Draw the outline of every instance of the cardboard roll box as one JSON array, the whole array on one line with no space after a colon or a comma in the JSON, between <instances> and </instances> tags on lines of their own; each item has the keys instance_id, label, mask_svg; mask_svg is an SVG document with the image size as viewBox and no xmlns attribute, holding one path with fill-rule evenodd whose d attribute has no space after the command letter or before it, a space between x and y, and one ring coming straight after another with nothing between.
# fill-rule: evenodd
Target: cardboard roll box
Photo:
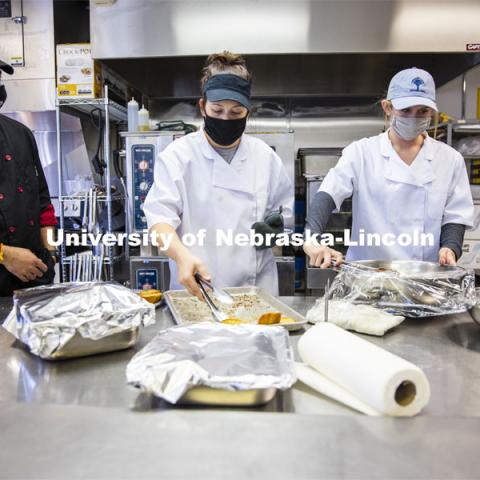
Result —
<instances>
[{"instance_id":1,"label":"cardboard roll box","mask_svg":"<svg viewBox=\"0 0 480 480\"><path fill-rule=\"evenodd\" d=\"M92 58L91 53L91 47L90 43L79 43L77 44L60 44L56 46L57 74L56 78L58 98L72 98L76 99L83 98L87 99L92 98L101 98L103 95L103 86L106 82L127 99L128 94L125 82L107 67Z\"/></svg>"}]
</instances>

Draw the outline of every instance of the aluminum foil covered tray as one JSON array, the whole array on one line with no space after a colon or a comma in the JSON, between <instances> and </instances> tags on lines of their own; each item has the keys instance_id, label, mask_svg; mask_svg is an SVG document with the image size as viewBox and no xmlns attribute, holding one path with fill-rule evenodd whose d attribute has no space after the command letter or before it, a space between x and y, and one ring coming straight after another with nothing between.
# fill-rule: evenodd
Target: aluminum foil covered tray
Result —
<instances>
[{"instance_id":1,"label":"aluminum foil covered tray","mask_svg":"<svg viewBox=\"0 0 480 480\"><path fill-rule=\"evenodd\" d=\"M276 389L288 389L295 382L293 352L290 345L287 331L279 327L247 325L222 325L205 322L192 325L175 327L162 331L146 346L132 358L127 367L126 374L128 383L172 403L178 402L241 405L264 403L274 396L269 394Z\"/></svg>"},{"instance_id":2,"label":"aluminum foil covered tray","mask_svg":"<svg viewBox=\"0 0 480 480\"><path fill-rule=\"evenodd\" d=\"M140 326L146 326L155 323L155 307L130 290L118 284L102 282L56 284L15 291L14 307L2 326L29 348L32 353L46 359L72 358L128 348L135 344Z\"/></svg>"}]
</instances>

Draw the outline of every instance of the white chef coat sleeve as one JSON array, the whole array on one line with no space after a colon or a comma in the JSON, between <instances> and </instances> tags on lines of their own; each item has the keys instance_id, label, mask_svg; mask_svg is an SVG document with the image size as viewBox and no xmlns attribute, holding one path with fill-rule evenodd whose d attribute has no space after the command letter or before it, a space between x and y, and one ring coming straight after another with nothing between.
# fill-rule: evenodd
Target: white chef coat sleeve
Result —
<instances>
[{"instance_id":1,"label":"white chef coat sleeve","mask_svg":"<svg viewBox=\"0 0 480 480\"><path fill-rule=\"evenodd\" d=\"M273 180L271 188L271 207L270 211L275 211L282 207L282 214L284 218L289 218L293 216L294 198L294 187L291 180L288 176L281 159L276 153L272 151L273 157L273 164L275 167L275 175L272 176Z\"/></svg>"},{"instance_id":2,"label":"white chef coat sleeve","mask_svg":"<svg viewBox=\"0 0 480 480\"><path fill-rule=\"evenodd\" d=\"M460 153L456 158L456 164L452 180L450 185L442 221L442 225L449 223L453 223L462 224L468 227L473 227L474 209L472 195L467 172L465 162Z\"/></svg>"},{"instance_id":3,"label":"white chef coat sleeve","mask_svg":"<svg viewBox=\"0 0 480 480\"><path fill-rule=\"evenodd\" d=\"M336 166L329 171L322 182L318 191L322 191L328 193L333 199L338 210L345 199L350 197L353 194L355 181L355 172L354 163L359 154L358 148L355 144L351 144L344 149L340 158Z\"/></svg>"},{"instance_id":4,"label":"white chef coat sleeve","mask_svg":"<svg viewBox=\"0 0 480 480\"><path fill-rule=\"evenodd\" d=\"M176 159L172 156L160 153L157 158L154 169L154 182L148 193L144 203L143 209L147 220L148 228L160 223L164 223L169 225L175 229L177 229L181 223L181 219L183 208L183 201L181 193L182 178L180 174L181 170Z\"/></svg>"}]
</instances>

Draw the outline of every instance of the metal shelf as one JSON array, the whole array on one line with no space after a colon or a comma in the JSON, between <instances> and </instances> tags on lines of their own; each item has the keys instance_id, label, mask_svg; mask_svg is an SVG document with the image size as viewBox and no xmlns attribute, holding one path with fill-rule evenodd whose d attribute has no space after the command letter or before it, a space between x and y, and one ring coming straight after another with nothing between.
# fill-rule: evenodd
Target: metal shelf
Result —
<instances>
[{"instance_id":1,"label":"metal shelf","mask_svg":"<svg viewBox=\"0 0 480 480\"><path fill-rule=\"evenodd\" d=\"M83 113L90 114L93 110L98 109L104 111L108 105L109 110L110 120L118 122L127 122L127 108L107 98L89 99L75 99L61 98L57 100L56 105L59 107L68 107Z\"/></svg>"},{"instance_id":2,"label":"metal shelf","mask_svg":"<svg viewBox=\"0 0 480 480\"><path fill-rule=\"evenodd\" d=\"M109 99L109 95L108 86L104 86L104 97L96 99L57 99L56 106L57 153L58 162L57 163L59 188L58 189L61 208L60 209L60 227L63 231L65 224L65 216L64 207L66 199L82 200L82 196L63 196L63 163L61 131L61 117L60 112L63 107L69 107L85 113L90 113L96 108L100 108L104 113L103 120L104 124L103 133L103 144L104 158L106 159L105 180L105 186L106 190L104 200L107 210L107 226L103 233L112 233L112 206L110 152L110 124L111 120L126 121L127 117L127 109ZM106 279L112 281L113 279L113 268L114 258L111 247L107 247L107 252L105 256L107 268ZM68 279L67 273L66 248L62 242L60 249L62 280Z\"/></svg>"},{"instance_id":3,"label":"metal shelf","mask_svg":"<svg viewBox=\"0 0 480 480\"><path fill-rule=\"evenodd\" d=\"M85 195L68 195L70 196L65 196L57 197L57 198L60 202L69 201L85 201ZM109 199L105 196L98 197L98 195L95 200L98 202L107 202L108 200ZM125 200L125 196L123 195L114 195L116 196L112 196L111 200Z\"/></svg>"},{"instance_id":4,"label":"metal shelf","mask_svg":"<svg viewBox=\"0 0 480 480\"><path fill-rule=\"evenodd\" d=\"M480 133L480 120L464 120L466 121L458 120L454 121L450 121L444 125L454 133L468 134L475 133Z\"/></svg>"}]
</instances>

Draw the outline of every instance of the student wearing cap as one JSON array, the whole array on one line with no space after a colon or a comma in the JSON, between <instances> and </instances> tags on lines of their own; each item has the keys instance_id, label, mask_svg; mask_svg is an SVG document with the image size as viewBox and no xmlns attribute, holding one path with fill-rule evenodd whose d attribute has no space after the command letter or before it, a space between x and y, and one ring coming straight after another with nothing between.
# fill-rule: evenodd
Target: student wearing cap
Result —
<instances>
[{"instance_id":1,"label":"student wearing cap","mask_svg":"<svg viewBox=\"0 0 480 480\"><path fill-rule=\"evenodd\" d=\"M352 242L359 240L361 233L387 235L387 242L381 245L353 245L348 248L346 259L351 261L368 259L385 260L411 259L438 262L443 265L454 265L461 254L465 228L473 225L473 202L464 160L460 154L451 147L430 137L426 132L437 110L434 80L428 72L415 68L399 71L391 80L386 98L380 102L390 125L387 131L379 135L354 142L345 148L337 165L328 173L314 197L305 227L313 233L323 233L333 209L339 209L346 198L353 196L353 222L351 236ZM304 244L304 249L310 260L311 265L327 268L333 259L340 263L343 257L339 252L314 242ZM412 241L422 233L433 235L433 245L407 245L404 236L401 242L396 240L402 234L407 234Z\"/></svg>"},{"instance_id":2,"label":"student wearing cap","mask_svg":"<svg viewBox=\"0 0 480 480\"><path fill-rule=\"evenodd\" d=\"M244 134L250 107L250 75L241 56L227 52L209 56L201 79L202 96L198 103L204 120L203 129L176 140L160 153L155 166L154 183L147 196L143 208L150 230L158 234L171 235L172 241L170 246L159 237L159 244L167 248L166 253L170 258L171 288L185 288L199 299L201 295L194 277L195 272L223 287L251 285L260 286L275 294L279 293L276 265L271 249L233 243L224 235L250 234L251 229L260 233L279 233L283 228L282 214L291 216L293 204L293 187L277 154L263 141ZM199 235L193 245L185 245L181 240L186 234Z\"/></svg>"},{"instance_id":3,"label":"student wearing cap","mask_svg":"<svg viewBox=\"0 0 480 480\"><path fill-rule=\"evenodd\" d=\"M31 287L52 282L54 277L54 266L57 254L55 248L48 245L47 232L57 223L35 142L32 132L22 124L4 115L0 115L0 290L0 296L9 296L16 289ZM13 74L14 70L10 65L0 60L0 109L7 97L7 91L1 80L1 73Z\"/></svg>"}]
</instances>

